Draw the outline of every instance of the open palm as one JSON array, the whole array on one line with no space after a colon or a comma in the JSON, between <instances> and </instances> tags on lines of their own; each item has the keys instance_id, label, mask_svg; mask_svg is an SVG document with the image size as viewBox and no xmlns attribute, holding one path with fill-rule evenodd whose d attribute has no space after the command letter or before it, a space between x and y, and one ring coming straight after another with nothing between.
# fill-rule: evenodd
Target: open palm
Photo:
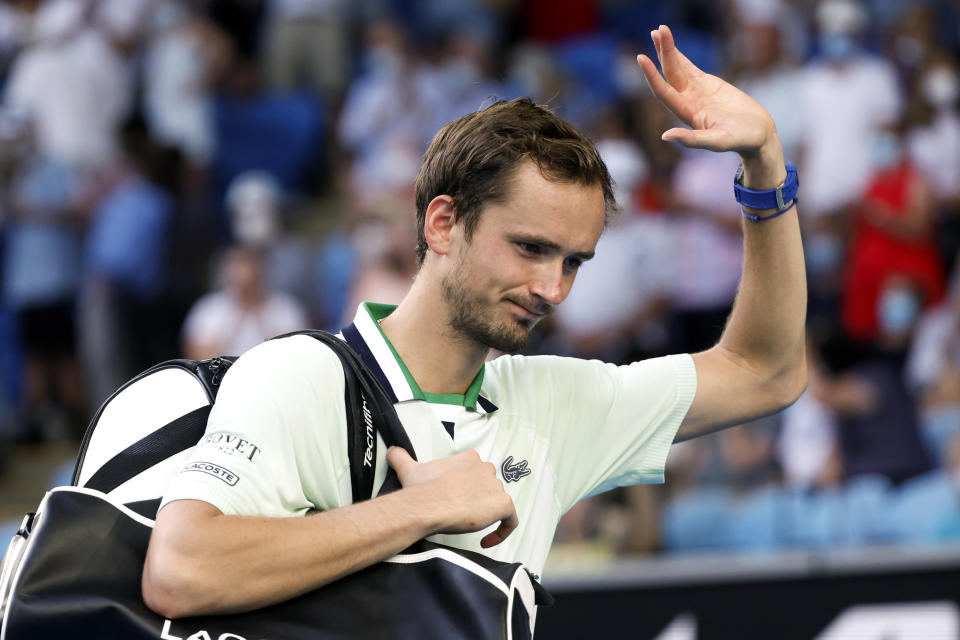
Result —
<instances>
[{"instance_id":1,"label":"open palm","mask_svg":"<svg viewBox=\"0 0 960 640\"><path fill-rule=\"evenodd\" d=\"M672 128L662 134L664 140L681 142L685 146L716 151L735 151L744 156L755 155L766 145L777 140L775 124L767 111L749 96L720 78L703 72L691 62L676 46L670 29L662 25L651 33L663 72L662 76L650 58L642 54L638 56L638 62L654 95L692 129Z\"/></svg>"}]
</instances>

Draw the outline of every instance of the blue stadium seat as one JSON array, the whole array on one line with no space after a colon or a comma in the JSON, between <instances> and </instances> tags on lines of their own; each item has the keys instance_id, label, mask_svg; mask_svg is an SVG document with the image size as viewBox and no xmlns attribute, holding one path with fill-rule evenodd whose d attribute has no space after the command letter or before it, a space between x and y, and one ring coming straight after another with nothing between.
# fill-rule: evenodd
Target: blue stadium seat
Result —
<instances>
[{"instance_id":1,"label":"blue stadium seat","mask_svg":"<svg viewBox=\"0 0 960 640\"><path fill-rule=\"evenodd\" d=\"M920 544L936 542L943 524L958 515L960 498L954 480L946 470L937 470L909 480L899 487L893 499L888 519L890 531L894 541L909 544Z\"/></svg>"},{"instance_id":2,"label":"blue stadium seat","mask_svg":"<svg viewBox=\"0 0 960 640\"><path fill-rule=\"evenodd\" d=\"M666 503L661 514L661 534L663 546L670 551L681 552L717 548L727 508L728 491L720 487L701 487L692 490Z\"/></svg>"},{"instance_id":3,"label":"blue stadium seat","mask_svg":"<svg viewBox=\"0 0 960 640\"><path fill-rule=\"evenodd\" d=\"M722 542L724 547L740 551L769 551L783 547L785 526L783 516L789 497L788 493L780 487L770 486L757 489L733 501L726 515L723 529Z\"/></svg>"}]
</instances>

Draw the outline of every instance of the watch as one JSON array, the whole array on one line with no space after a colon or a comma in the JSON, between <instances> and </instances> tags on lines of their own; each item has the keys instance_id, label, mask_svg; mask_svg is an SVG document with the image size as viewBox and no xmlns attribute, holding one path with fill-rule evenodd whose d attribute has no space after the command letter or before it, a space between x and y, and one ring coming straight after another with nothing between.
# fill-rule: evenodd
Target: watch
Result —
<instances>
[{"instance_id":1,"label":"watch","mask_svg":"<svg viewBox=\"0 0 960 640\"><path fill-rule=\"evenodd\" d=\"M762 210L769 209L783 210L796 198L799 186L797 171L793 163L789 161L786 165L787 176L783 184L774 189L764 190L756 190L743 187L743 168L742 163L738 168L734 180L734 193L736 201L743 207Z\"/></svg>"}]
</instances>

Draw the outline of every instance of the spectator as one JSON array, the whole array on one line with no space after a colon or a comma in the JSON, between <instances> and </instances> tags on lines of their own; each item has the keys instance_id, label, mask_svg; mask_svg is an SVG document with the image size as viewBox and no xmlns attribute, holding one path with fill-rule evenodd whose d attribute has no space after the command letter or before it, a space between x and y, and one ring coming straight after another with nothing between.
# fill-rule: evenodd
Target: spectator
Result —
<instances>
[{"instance_id":1,"label":"spectator","mask_svg":"<svg viewBox=\"0 0 960 640\"><path fill-rule=\"evenodd\" d=\"M858 200L866 188L872 165L870 151L874 132L896 120L899 115L901 98L893 68L886 60L867 54L862 42L867 16L861 5L851 0L823 0L817 7L816 18L819 56L808 68L801 83L801 98L797 111L805 116L802 132L804 144L801 172L804 176L803 198L808 226L822 215L843 215L844 209Z\"/></svg>"},{"instance_id":2,"label":"spectator","mask_svg":"<svg viewBox=\"0 0 960 640\"><path fill-rule=\"evenodd\" d=\"M599 358L611 362L624 363L637 359L638 351L649 354L666 348L666 316L670 292L669 282L675 259L670 223L661 216L640 210L635 194L648 177L648 164L639 146L627 137L625 128L620 122L622 113L611 109L598 122L600 132L596 147L604 159L615 183L615 195L621 207L620 219L607 229L598 243L595 258L582 266L578 275L578 284L555 313L556 336L553 351L585 358ZM622 284L638 272L646 276L625 290ZM615 297L618 305L606 304Z\"/></svg>"},{"instance_id":3,"label":"spectator","mask_svg":"<svg viewBox=\"0 0 960 640\"><path fill-rule=\"evenodd\" d=\"M736 291L742 259L742 247L740 241L740 215L736 207L715 196L730 188L730 176L736 172L738 164L735 154L697 154L686 152L681 157L672 179L673 209L675 272L670 286L673 296L675 315L671 322L675 335L675 348L693 352L708 348L716 342L726 322Z\"/></svg>"},{"instance_id":4,"label":"spectator","mask_svg":"<svg viewBox=\"0 0 960 640\"><path fill-rule=\"evenodd\" d=\"M416 255L411 249L416 243L415 230L404 213L414 210L414 203L402 197L386 196L369 205L369 211L358 212L365 220L354 229L353 242L359 253L359 264L352 280L341 326L349 324L359 305L365 301L382 301L387 304L398 304L408 292L417 272Z\"/></svg>"},{"instance_id":5,"label":"spectator","mask_svg":"<svg viewBox=\"0 0 960 640\"><path fill-rule=\"evenodd\" d=\"M153 14L151 36L145 48L144 69L144 110L152 135L158 142L179 149L190 163L197 167L209 166L215 143L211 89L224 71L230 55L230 43L219 29L180 0L166 0L157 7Z\"/></svg>"},{"instance_id":6,"label":"spectator","mask_svg":"<svg viewBox=\"0 0 960 640\"><path fill-rule=\"evenodd\" d=\"M23 406L15 436L22 439L44 439L79 436L84 425L86 410L81 376L76 358L75 303L79 284L81 216L79 210L79 183L75 173L63 165L37 155L30 155L20 162L2 206L6 211L2 272L3 276L3 305L15 313L23 355ZM0 184L0 194L7 190Z\"/></svg>"},{"instance_id":7,"label":"spectator","mask_svg":"<svg viewBox=\"0 0 960 640\"><path fill-rule=\"evenodd\" d=\"M955 57L944 54L931 60L927 66L920 70L919 90L911 96L908 111L910 128L907 134L907 148L910 160L923 174L931 184L936 200L937 219L940 229L940 247L945 264L953 265L960 250L960 183L956 178L960 173L960 114L957 109L960 95L960 65Z\"/></svg>"},{"instance_id":8,"label":"spectator","mask_svg":"<svg viewBox=\"0 0 960 640\"><path fill-rule=\"evenodd\" d=\"M808 389L797 402L782 414L782 427L776 443L776 452L778 463L783 472L783 479L787 487L803 490L822 489L838 485L843 481L837 439L836 413L817 399L816 395Z\"/></svg>"},{"instance_id":9,"label":"spectator","mask_svg":"<svg viewBox=\"0 0 960 640\"><path fill-rule=\"evenodd\" d=\"M860 361L834 374L829 374L815 363L811 367L809 387L816 399L837 414L838 438L845 478L865 474L882 474L896 484L928 470L931 464L921 439L916 402L905 385L903 371L907 348L921 306L922 287L907 276L893 275L882 286L878 301L879 336Z\"/></svg>"},{"instance_id":10,"label":"spectator","mask_svg":"<svg viewBox=\"0 0 960 640\"><path fill-rule=\"evenodd\" d=\"M169 358L172 348L163 296L169 283L169 241L175 208L173 194L179 171L179 157L174 151L155 145L147 136L145 122L132 119L124 129L124 155L111 174L101 196L94 201L86 240L84 281L80 301L81 354L94 407L125 380L157 361Z\"/></svg>"},{"instance_id":11,"label":"spectator","mask_svg":"<svg viewBox=\"0 0 960 640\"><path fill-rule=\"evenodd\" d=\"M920 317L911 346L907 362L906 380L910 389L919 400L921 411L921 429L928 452L933 460L945 463L949 440L960 434L960 281L955 268L948 297L940 304L928 310Z\"/></svg>"},{"instance_id":12,"label":"spectator","mask_svg":"<svg viewBox=\"0 0 960 640\"><path fill-rule=\"evenodd\" d=\"M503 87L491 78L492 62L490 53L484 42L467 31L451 31L447 37L436 71L437 89L445 99L436 112L433 129L438 129L448 122L479 109L486 103L505 98Z\"/></svg>"},{"instance_id":13,"label":"spectator","mask_svg":"<svg viewBox=\"0 0 960 640\"><path fill-rule=\"evenodd\" d=\"M344 148L352 154L352 164L349 173L350 191L356 196L372 196L374 191L386 192L410 187L413 183L421 157L434 133L433 124L438 117L438 108L446 103L432 72L415 58L409 47L405 34L393 23L379 22L368 26L364 39L365 73L350 86L338 126L339 139Z\"/></svg>"},{"instance_id":14,"label":"spectator","mask_svg":"<svg viewBox=\"0 0 960 640\"><path fill-rule=\"evenodd\" d=\"M801 30L802 22L791 8L779 0L738 0L735 4L737 21L733 30L731 71L739 86L768 110L777 124L777 130L783 146L785 159L797 162L802 139L803 115L796 107L801 97L802 71L793 52L788 47L799 38L795 32Z\"/></svg>"},{"instance_id":15,"label":"spectator","mask_svg":"<svg viewBox=\"0 0 960 640\"><path fill-rule=\"evenodd\" d=\"M935 238L934 198L929 184L905 155L902 126L877 133L873 141L874 168L862 201L855 209L854 227L845 279L842 304L843 327L850 337L860 340L874 340L878 334L878 305L883 287L892 274L902 274L910 277L920 287L925 304L936 304L944 293L944 275Z\"/></svg>"},{"instance_id":16,"label":"spectator","mask_svg":"<svg viewBox=\"0 0 960 640\"><path fill-rule=\"evenodd\" d=\"M32 21L40 3L39 0L17 0L0 4L0 89L2 89L10 65L22 47L27 44L29 35L32 29Z\"/></svg>"},{"instance_id":17,"label":"spectator","mask_svg":"<svg viewBox=\"0 0 960 640\"><path fill-rule=\"evenodd\" d=\"M293 297L265 288L262 255L258 249L236 246L227 250L222 263L218 290L201 297L191 309L183 325L182 337L184 356L194 359L203 359L219 355L239 355L262 341L281 334L309 328L309 322L306 313Z\"/></svg>"},{"instance_id":18,"label":"spectator","mask_svg":"<svg viewBox=\"0 0 960 640\"><path fill-rule=\"evenodd\" d=\"M128 113L133 91L122 57L98 27L88 24L86 12L88 3L77 0L51 0L41 6L34 23L33 41L14 62L6 90L5 103L21 111L33 120L40 154L55 162L86 171L103 169L116 159L118 152L118 134L121 124Z\"/></svg>"},{"instance_id":19,"label":"spectator","mask_svg":"<svg viewBox=\"0 0 960 640\"><path fill-rule=\"evenodd\" d=\"M289 294L313 313L318 305L315 301L316 288L313 282L312 266L314 249L305 238L288 230L288 216L289 202L280 183L270 174L263 171L252 170L240 174L231 182L227 190L226 200L234 242L241 245L260 249L263 255L265 279L267 289Z\"/></svg>"},{"instance_id":20,"label":"spectator","mask_svg":"<svg viewBox=\"0 0 960 640\"><path fill-rule=\"evenodd\" d=\"M265 39L263 61L266 86L273 91L289 91L297 89L307 89L324 98L324 103L335 110L347 85L349 66L349 42L348 3L344 0L269 0L264 35Z\"/></svg>"}]
</instances>

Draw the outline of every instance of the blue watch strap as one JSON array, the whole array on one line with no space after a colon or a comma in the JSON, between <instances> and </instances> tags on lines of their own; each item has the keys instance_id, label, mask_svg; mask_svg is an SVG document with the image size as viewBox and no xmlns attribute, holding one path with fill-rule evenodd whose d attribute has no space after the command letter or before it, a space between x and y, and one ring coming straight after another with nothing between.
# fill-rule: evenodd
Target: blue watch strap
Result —
<instances>
[{"instance_id":1,"label":"blue watch strap","mask_svg":"<svg viewBox=\"0 0 960 640\"><path fill-rule=\"evenodd\" d=\"M789 162L786 166L787 176L783 184L775 189L765 190L756 190L743 187L743 173L742 164L738 169L734 181L734 193L736 201L743 207L749 207L755 209L770 209L783 210L796 198L799 186L797 172L793 163Z\"/></svg>"}]
</instances>

